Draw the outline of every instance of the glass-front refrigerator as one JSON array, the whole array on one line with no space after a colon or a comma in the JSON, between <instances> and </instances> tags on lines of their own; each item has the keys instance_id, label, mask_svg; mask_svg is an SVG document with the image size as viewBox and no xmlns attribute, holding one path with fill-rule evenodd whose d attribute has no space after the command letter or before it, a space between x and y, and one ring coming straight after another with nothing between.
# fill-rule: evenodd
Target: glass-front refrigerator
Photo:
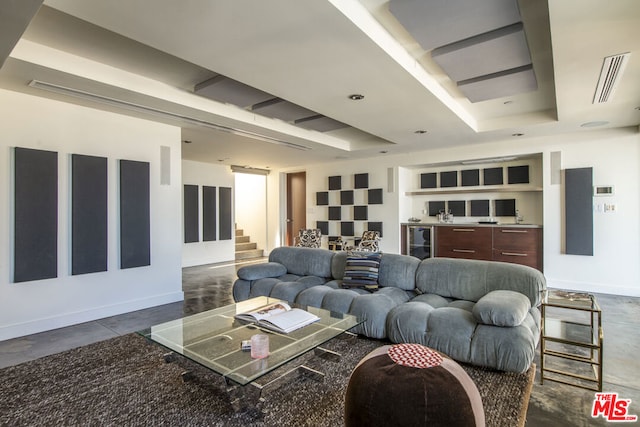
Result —
<instances>
[{"instance_id":1,"label":"glass-front refrigerator","mask_svg":"<svg viewBox=\"0 0 640 427\"><path fill-rule=\"evenodd\" d=\"M406 240L407 244L406 253L417 258L422 259L433 257L434 230L434 226L416 225L409 225L407 228L407 233Z\"/></svg>"}]
</instances>

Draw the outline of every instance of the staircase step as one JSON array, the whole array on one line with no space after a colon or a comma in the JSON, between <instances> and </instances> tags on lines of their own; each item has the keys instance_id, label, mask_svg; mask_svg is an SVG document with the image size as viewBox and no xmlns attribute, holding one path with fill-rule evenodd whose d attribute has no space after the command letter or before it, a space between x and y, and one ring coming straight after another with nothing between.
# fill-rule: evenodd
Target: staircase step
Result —
<instances>
[{"instance_id":1,"label":"staircase step","mask_svg":"<svg viewBox=\"0 0 640 427\"><path fill-rule=\"evenodd\" d=\"M236 251L235 255L235 259L238 260L255 258L259 258L264 256L264 251L261 249L252 249L254 250L250 250Z\"/></svg>"},{"instance_id":2,"label":"staircase step","mask_svg":"<svg viewBox=\"0 0 640 427\"><path fill-rule=\"evenodd\" d=\"M246 243L250 241L250 236L238 236L236 233L236 238L235 242L238 243Z\"/></svg>"},{"instance_id":3,"label":"staircase step","mask_svg":"<svg viewBox=\"0 0 640 427\"><path fill-rule=\"evenodd\" d=\"M236 252L239 251L250 250L257 249L257 244L255 243L248 242L246 243L237 243L235 244L235 248Z\"/></svg>"},{"instance_id":4,"label":"staircase step","mask_svg":"<svg viewBox=\"0 0 640 427\"><path fill-rule=\"evenodd\" d=\"M243 236L244 234L244 230L242 229L236 229L235 231L235 235L238 236Z\"/></svg>"}]
</instances>

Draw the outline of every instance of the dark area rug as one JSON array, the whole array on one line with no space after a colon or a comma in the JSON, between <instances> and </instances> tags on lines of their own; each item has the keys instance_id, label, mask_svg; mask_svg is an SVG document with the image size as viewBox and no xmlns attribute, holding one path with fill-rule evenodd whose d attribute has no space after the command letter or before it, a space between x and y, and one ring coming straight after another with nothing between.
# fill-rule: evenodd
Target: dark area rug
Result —
<instances>
[{"instance_id":1,"label":"dark area rug","mask_svg":"<svg viewBox=\"0 0 640 427\"><path fill-rule=\"evenodd\" d=\"M260 382L265 383L300 363L326 373L322 383L303 376L293 376L266 390L262 412L249 409L237 413L232 410L221 377L203 368L182 363L165 363L163 359L164 350L135 334L131 334L79 348L0 370L0 425L5 426L91 426L95 425L216 426L343 426L343 399L350 373L360 359L385 342L361 338L331 340L324 347L342 354L340 362L328 361L309 353L270 374ZM478 386L482 398L488 426L515 426L524 424L535 368L521 375L462 365ZM183 383L181 375L185 367L193 367L194 379Z\"/></svg>"}]
</instances>

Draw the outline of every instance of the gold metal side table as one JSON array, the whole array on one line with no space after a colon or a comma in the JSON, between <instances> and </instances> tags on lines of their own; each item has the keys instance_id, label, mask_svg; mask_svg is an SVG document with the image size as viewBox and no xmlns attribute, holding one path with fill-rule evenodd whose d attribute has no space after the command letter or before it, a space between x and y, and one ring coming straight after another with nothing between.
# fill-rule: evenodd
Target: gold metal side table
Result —
<instances>
[{"instance_id":1,"label":"gold metal side table","mask_svg":"<svg viewBox=\"0 0 640 427\"><path fill-rule=\"evenodd\" d=\"M549 291L544 300L541 307L542 321L540 347L540 383L543 384L545 380L553 381L595 391L602 391L603 357L603 331L602 327L601 310L593 294L563 291Z\"/></svg>"}]
</instances>

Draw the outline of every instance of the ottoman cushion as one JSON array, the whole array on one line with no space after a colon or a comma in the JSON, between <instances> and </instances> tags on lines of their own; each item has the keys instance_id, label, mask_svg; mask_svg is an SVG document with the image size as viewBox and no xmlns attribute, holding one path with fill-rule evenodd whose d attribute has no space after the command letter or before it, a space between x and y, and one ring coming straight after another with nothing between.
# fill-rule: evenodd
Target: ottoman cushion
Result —
<instances>
[{"instance_id":1,"label":"ottoman cushion","mask_svg":"<svg viewBox=\"0 0 640 427\"><path fill-rule=\"evenodd\" d=\"M484 426L485 422L481 398L477 388L469 376L455 361L427 347L417 344L400 344L392 346L383 346L366 356L352 372L347 389L345 400L345 426L416 426L420 425L439 426Z\"/></svg>"}]
</instances>

